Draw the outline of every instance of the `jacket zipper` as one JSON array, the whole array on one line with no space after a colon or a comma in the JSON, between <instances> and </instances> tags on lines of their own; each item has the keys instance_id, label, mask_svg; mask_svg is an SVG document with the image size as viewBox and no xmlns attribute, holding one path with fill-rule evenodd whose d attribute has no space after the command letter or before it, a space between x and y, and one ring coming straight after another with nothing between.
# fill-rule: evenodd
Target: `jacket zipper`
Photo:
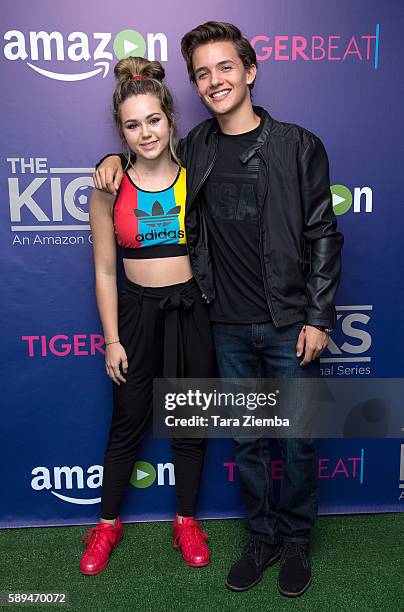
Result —
<instances>
[{"instance_id":1,"label":"jacket zipper","mask_svg":"<svg viewBox=\"0 0 404 612\"><path fill-rule=\"evenodd\" d=\"M257 204L258 211L259 217L259 253L260 257L261 269L263 279L264 289L271 316L273 321L276 328L280 327L279 326L275 317L272 304L269 293L270 293L269 282L266 276L263 256L262 237L262 210L258 203ZM268 166L264 157L258 149L257 154L262 160L265 166L266 170L266 181L264 201L265 201L267 194L268 189L269 171Z\"/></svg>"},{"instance_id":2,"label":"jacket zipper","mask_svg":"<svg viewBox=\"0 0 404 612\"><path fill-rule=\"evenodd\" d=\"M218 139L216 135L216 146L214 156L211 163L202 178L195 191L191 201L187 213L189 211L199 192L204 183L207 179L212 170L217 158L217 148ZM194 279L198 287L202 294L202 297L208 305L211 301L204 292L197 279L194 275Z\"/></svg>"},{"instance_id":3,"label":"jacket zipper","mask_svg":"<svg viewBox=\"0 0 404 612\"><path fill-rule=\"evenodd\" d=\"M217 158L217 136L216 139L216 146L214 156L211 163L205 173L197 187L195 191L189 206L188 211L189 211L192 205L202 186L207 179L209 175L212 170Z\"/></svg>"}]
</instances>

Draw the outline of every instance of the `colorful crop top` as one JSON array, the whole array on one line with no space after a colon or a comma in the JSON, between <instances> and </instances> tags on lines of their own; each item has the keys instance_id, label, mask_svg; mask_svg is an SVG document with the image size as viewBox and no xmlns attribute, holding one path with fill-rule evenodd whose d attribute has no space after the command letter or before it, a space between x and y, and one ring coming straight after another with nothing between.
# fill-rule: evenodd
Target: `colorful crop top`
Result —
<instances>
[{"instance_id":1,"label":"colorful crop top","mask_svg":"<svg viewBox=\"0 0 404 612\"><path fill-rule=\"evenodd\" d=\"M135 185L126 171L124 174L118 195L115 201L113 212L113 219L116 239L123 258L147 258L170 257L187 254L186 241L184 223L186 192L186 174L185 169L181 167L173 184L164 190L154 192L144 191Z\"/></svg>"}]
</instances>

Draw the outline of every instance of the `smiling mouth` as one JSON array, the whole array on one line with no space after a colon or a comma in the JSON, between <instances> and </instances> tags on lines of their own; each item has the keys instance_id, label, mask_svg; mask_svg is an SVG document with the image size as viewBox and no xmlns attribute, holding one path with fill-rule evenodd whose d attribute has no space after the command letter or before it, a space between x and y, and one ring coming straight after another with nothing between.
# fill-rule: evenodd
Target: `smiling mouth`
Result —
<instances>
[{"instance_id":1,"label":"smiling mouth","mask_svg":"<svg viewBox=\"0 0 404 612\"><path fill-rule=\"evenodd\" d=\"M158 142L159 141L154 141L152 142L140 144L141 147L146 149L153 148Z\"/></svg>"},{"instance_id":2,"label":"smiling mouth","mask_svg":"<svg viewBox=\"0 0 404 612\"><path fill-rule=\"evenodd\" d=\"M210 98L214 100L221 100L225 98L230 92L232 90L228 89L224 89L213 93L209 95Z\"/></svg>"}]
</instances>

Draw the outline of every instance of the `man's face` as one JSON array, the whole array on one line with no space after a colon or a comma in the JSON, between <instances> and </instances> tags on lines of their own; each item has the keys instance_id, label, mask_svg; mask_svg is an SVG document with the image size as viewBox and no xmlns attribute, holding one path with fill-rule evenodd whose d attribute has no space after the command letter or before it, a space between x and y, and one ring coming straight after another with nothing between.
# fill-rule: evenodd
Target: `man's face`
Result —
<instances>
[{"instance_id":1,"label":"man's face","mask_svg":"<svg viewBox=\"0 0 404 612\"><path fill-rule=\"evenodd\" d=\"M192 60L198 94L211 111L216 115L222 115L230 113L250 99L250 92L248 85L253 82L256 74L256 65L246 69L240 59L234 46L231 42L215 42L198 46L193 53Z\"/></svg>"}]
</instances>

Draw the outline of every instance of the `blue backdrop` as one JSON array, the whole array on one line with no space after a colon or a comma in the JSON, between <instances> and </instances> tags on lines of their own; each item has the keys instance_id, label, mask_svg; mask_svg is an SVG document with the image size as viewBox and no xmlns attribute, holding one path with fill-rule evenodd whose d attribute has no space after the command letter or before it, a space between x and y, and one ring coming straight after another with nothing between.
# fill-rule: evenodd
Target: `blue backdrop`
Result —
<instances>
[{"instance_id":1,"label":"blue backdrop","mask_svg":"<svg viewBox=\"0 0 404 612\"><path fill-rule=\"evenodd\" d=\"M253 98L276 118L304 125L322 139L329 154L334 207L345 239L342 282L338 294L338 327L322 360L323 376L403 377L403 316L404 282L400 271L403 253L402 227L403 58L402 49L403 13L398 0L340 3L258 0L253 5L209 0L191 9L185 1L154 2L152 10L123 0L118 7L73 1L60 4L45 0L31 4L18 0L2 0L2 77L1 244L3 304L2 313L2 460L0 526L47 525L94 522L98 516L103 454L111 415L111 387L104 370L102 332L95 305L91 239L88 222L88 201L93 163L107 152L120 149L111 118L112 66L126 52L160 60L166 68L167 80L174 93L181 133L209 115L191 88L178 45L183 33L209 18L237 23L255 47L259 58L259 74ZM404 440L323 440L319 443L320 513L403 511L404 505ZM121 517L136 520L171 518L174 510L174 479L170 442L149 440L144 444ZM242 516L237 467L233 464L231 441L212 440L209 445L199 515L206 517ZM270 468L279 484L280 462L276 450Z\"/></svg>"}]
</instances>

